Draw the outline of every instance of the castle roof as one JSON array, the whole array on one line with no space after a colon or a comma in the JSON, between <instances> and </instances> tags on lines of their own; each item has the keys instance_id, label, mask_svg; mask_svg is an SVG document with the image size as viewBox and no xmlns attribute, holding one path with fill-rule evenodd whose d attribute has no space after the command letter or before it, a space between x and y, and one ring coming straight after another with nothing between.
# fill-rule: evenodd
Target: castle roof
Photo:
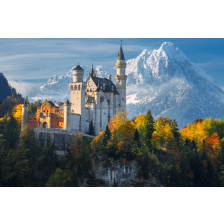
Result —
<instances>
[{"instance_id":1,"label":"castle roof","mask_svg":"<svg viewBox=\"0 0 224 224\"><path fill-rule=\"evenodd\" d=\"M122 45L121 43L120 48L118 55L117 60L125 60L124 53L123 52Z\"/></svg>"},{"instance_id":2,"label":"castle roof","mask_svg":"<svg viewBox=\"0 0 224 224\"><path fill-rule=\"evenodd\" d=\"M97 77L95 76L93 76L91 77L93 81L97 87L97 90L95 91L109 92L113 92L115 94L120 94L117 91L116 87L112 81L110 79Z\"/></svg>"},{"instance_id":3,"label":"castle roof","mask_svg":"<svg viewBox=\"0 0 224 224\"><path fill-rule=\"evenodd\" d=\"M42 106L46 103L50 104L51 108L52 107L58 108L58 106L54 104L51 100L47 100L47 99L43 102Z\"/></svg>"},{"instance_id":4,"label":"castle roof","mask_svg":"<svg viewBox=\"0 0 224 224\"><path fill-rule=\"evenodd\" d=\"M78 71L83 70L79 64L72 70L74 70Z\"/></svg>"}]
</instances>

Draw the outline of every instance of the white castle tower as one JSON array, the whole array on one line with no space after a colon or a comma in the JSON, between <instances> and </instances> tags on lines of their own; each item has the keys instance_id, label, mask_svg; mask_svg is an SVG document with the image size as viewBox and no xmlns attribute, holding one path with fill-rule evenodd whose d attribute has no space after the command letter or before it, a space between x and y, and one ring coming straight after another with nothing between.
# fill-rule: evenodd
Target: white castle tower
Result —
<instances>
[{"instance_id":1,"label":"white castle tower","mask_svg":"<svg viewBox=\"0 0 224 224\"><path fill-rule=\"evenodd\" d=\"M78 115L80 115L79 130L84 133L86 130L86 119L85 102L85 98L86 84L87 83L83 82L84 70L79 66L81 65L78 65L72 70L73 74L73 82L70 82L69 85L71 92L71 114Z\"/></svg>"},{"instance_id":2,"label":"white castle tower","mask_svg":"<svg viewBox=\"0 0 224 224\"><path fill-rule=\"evenodd\" d=\"M67 100L66 100L64 104L64 129L67 129L71 127L70 120L71 106L70 102Z\"/></svg>"},{"instance_id":3,"label":"white castle tower","mask_svg":"<svg viewBox=\"0 0 224 224\"><path fill-rule=\"evenodd\" d=\"M115 77L116 83L116 88L120 95L119 100L119 110L127 111L126 110L126 83L127 77L125 74L126 64L124 55L122 47L122 43L121 42L120 49L118 55L116 64L117 74Z\"/></svg>"}]
</instances>

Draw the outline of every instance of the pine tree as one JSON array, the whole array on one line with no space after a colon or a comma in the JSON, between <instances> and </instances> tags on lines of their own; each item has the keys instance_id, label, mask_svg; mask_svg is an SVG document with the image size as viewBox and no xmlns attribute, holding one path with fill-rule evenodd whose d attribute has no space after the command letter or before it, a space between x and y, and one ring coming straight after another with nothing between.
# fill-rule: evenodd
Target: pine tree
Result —
<instances>
[{"instance_id":1,"label":"pine tree","mask_svg":"<svg viewBox=\"0 0 224 224\"><path fill-rule=\"evenodd\" d=\"M14 148L18 139L18 126L17 122L13 116L10 116L9 120L6 122L6 126L5 135L6 143L9 149Z\"/></svg>"},{"instance_id":2,"label":"pine tree","mask_svg":"<svg viewBox=\"0 0 224 224\"><path fill-rule=\"evenodd\" d=\"M152 151L152 142L151 144L152 135L154 131L154 123L152 115L150 110L148 110L145 118L144 128L145 130L144 129L145 142L147 145L150 151Z\"/></svg>"},{"instance_id":3,"label":"pine tree","mask_svg":"<svg viewBox=\"0 0 224 224\"><path fill-rule=\"evenodd\" d=\"M11 96L13 97L11 98L16 98L16 95L15 91L13 91Z\"/></svg>"},{"instance_id":4,"label":"pine tree","mask_svg":"<svg viewBox=\"0 0 224 224\"><path fill-rule=\"evenodd\" d=\"M24 100L24 104L29 104L29 101L27 95Z\"/></svg>"},{"instance_id":5,"label":"pine tree","mask_svg":"<svg viewBox=\"0 0 224 224\"><path fill-rule=\"evenodd\" d=\"M87 134L91 135L95 135L95 133L93 123L94 122L90 121L89 126L89 130Z\"/></svg>"},{"instance_id":6,"label":"pine tree","mask_svg":"<svg viewBox=\"0 0 224 224\"><path fill-rule=\"evenodd\" d=\"M179 139L181 135L180 135L177 123L175 119L172 121L171 128L172 126L172 132L174 136L174 137L177 141L178 143L179 141Z\"/></svg>"},{"instance_id":7,"label":"pine tree","mask_svg":"<svg viewBox=\"0 0 224 224\"><path fill-rule=\"evenodd\" d=\"M136 142L138 146L140 145L139 142L139 134L137 128L134 133L134 142Z\"/></svg>"},{"instance_id":8,"label":"pine tree","mask_svg":"<svg viewBox=\"0 0 224 224\"><path fill-rule=\"evenodd\" d=\"M106 126L105 135L108 141L110 139L111 133L109 129L108 125Z\"/></svg>"},{"instance_id":9,"label":"pine tree","mask_svg":"<svg viewBox=\"0 0 224 224\"><path fill-rule=\"evenodd\" d=\"M29 105L28 112L32 114L34 113L34 110L33 103L30 103Z\"/></svg>"}]
</instances>

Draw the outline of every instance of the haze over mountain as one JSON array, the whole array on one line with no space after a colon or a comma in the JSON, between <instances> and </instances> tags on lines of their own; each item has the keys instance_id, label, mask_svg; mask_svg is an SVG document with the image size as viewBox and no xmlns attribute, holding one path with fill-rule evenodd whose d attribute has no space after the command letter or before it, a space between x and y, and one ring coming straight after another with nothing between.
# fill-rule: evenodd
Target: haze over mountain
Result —
<instances>
[{"instance_id":1,"label":"haze over mountain","mask_svg":"<svg viewBox=\"0 0 224 224\"><path fill-rule=\"evenodd\" d=\"M133 118L136 114L145 113L150 108L154 117L167 116L173 119L176 119L180 128L192 122L196 119L209 117L216 118L224 118L224 93L222 89L216 85L212 79L201 69L189 60L182 51L169 42L164 42L159 49L150 51L145 48L140 55L133 59L127 60L127 67L126 72L128 76L127 89L127 107L129 118ZM70 92L67 84L72 80L72 75L70 70L67 75L59 76L55 75L49 78L48 82L29 92L28 96L34 100L39 98L43 99L46 98L59 101L63 101L70 98ZM97 75L107 77L112 73L112 78L115 74L115 68L106 68L101 65L96 67ZM85 71L85 79L91 68L90 66L82 65Z\"/></svg>"}]
</instances>

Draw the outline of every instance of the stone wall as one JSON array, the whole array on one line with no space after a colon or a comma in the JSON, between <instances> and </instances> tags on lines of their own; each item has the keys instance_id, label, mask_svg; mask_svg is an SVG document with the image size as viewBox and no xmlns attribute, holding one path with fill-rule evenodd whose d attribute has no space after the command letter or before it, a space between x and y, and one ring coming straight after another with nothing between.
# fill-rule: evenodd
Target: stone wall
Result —
<instances>
[{"instance_id":1,"label":"stone wall","mask_svg":"<svg viewBox=\"0 0 224 224\"><path fill-rule=\"evenodd\" d=\"M58 152L56 153L62 155L62 152L66 150L69 146L71 140L77 132L78 131L59 129L54 129L40 128L36 128L38 129L34 129L35 137L37 141L41 146L54 145L57 151L61 151L60 153ZM84 136L91 137L89 138L94 138L94 136L92 136L85 134L81 134Z\"/></svg>"}]
</instances>

